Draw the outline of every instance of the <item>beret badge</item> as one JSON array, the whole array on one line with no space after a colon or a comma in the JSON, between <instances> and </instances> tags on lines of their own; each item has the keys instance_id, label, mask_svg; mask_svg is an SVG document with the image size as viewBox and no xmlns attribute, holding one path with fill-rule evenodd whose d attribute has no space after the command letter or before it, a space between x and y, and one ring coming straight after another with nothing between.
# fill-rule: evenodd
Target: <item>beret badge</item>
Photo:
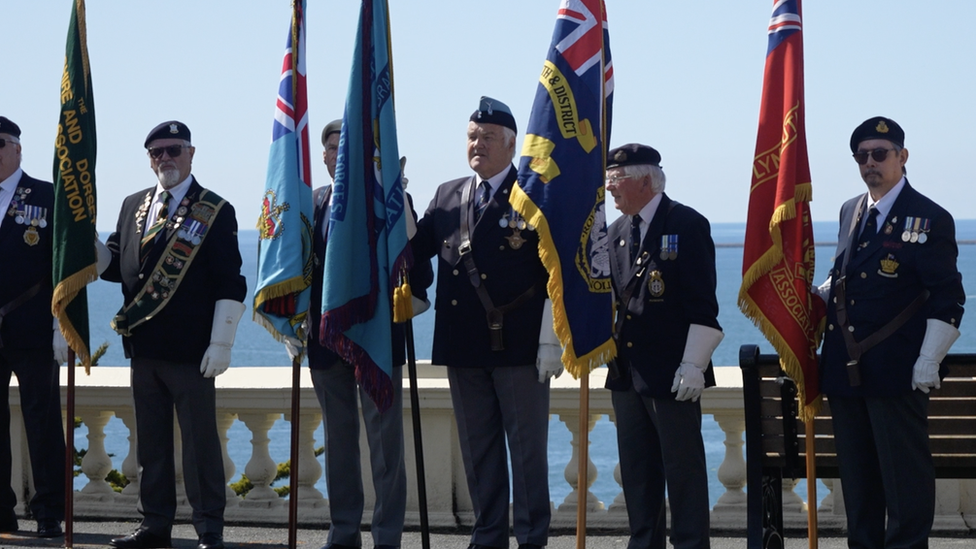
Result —
<instances>
[{"instance_id":1,"label":"beret badge","mask_svg":"<svg viewBox=\"0 0 976 549\"><path fill-rule=\"evenodd\" d=\"M169 126L169 132L172 134L178 134L179 132L178 125L172 122Z\"/></svg>"},{"instance_id":2,"label":"beret badge","mask_svg":"<svg viewBox=\"0 0 976 549\"><path fill-rule=\"evenodd\" d=\"M884 120L880 120L882 121L879 121L875 129L878 133L880 133L884 134L888 133L889 129L887 125Z\"/></svg>"},{"instance_id":3,"label":"beret badge","mask_svg":"<svg viewBox=\"0 0 976 549\"><path fill-rule=\"evenodd\" d=\"M627 159L627 155L626 151L620 150L614 155L614 160L617 162L626 162Z\"/></svg>"}]
</instances>

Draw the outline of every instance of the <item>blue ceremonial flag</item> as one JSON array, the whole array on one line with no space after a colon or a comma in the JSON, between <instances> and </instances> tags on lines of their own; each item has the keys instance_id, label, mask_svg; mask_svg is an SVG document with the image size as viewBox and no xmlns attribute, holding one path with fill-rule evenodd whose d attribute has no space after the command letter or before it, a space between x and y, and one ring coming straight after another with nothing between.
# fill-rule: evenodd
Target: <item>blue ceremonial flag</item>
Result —
<instances>
[{"instance_id":1,"label":"blue ceremonial flag","mask_svg":"<svg viewBox=\"0 0 976 549\"><path fill-rule=\"evenodd\" d=\"M548 292L553 305L555 331L564 347L562 361L574 378L605 363L615 355L616 348L612 338L612 300L604 193L606 156L610 133L613 79L605 5L602 0L562 0L558 12L551 46L541 74L522 150L517 183L512 196L513 207L539 230L541 260L549 272Z\"/></svg>"},{"instance_id":2,"label":"blue ceremonial flag","mask_svg":"<svg viewBox=\"0 0 976 549\"><path fill-rule=\"evenodd\" d=\"M391 329L393 320L400 322L411 317L410 292L405 275L413 263L406 230L404 190L402 186L395 118L393 76L388 9L386 0L363 0L341 133L330 213L324 270L322 317L320 340L356 367L356 379L382 412L393 402Z\"/></svg>"},{"instance_id":3,"label":"blue ceremonial flag","mask_svg":"<svg viewBox=\"0 0 976 549\"><path fill-rule=\"evenodd\" d=\"M313 205L311 186L305 54L305 0L295 0L283 61L275 109L265 191L257 227L259 232L257 284L254 297L253 319L266 328L279 341L286 337L292 337L304 342L307 337L302 326L308 313L312 275L312 247Z\"/></svg>"}]
</instances>

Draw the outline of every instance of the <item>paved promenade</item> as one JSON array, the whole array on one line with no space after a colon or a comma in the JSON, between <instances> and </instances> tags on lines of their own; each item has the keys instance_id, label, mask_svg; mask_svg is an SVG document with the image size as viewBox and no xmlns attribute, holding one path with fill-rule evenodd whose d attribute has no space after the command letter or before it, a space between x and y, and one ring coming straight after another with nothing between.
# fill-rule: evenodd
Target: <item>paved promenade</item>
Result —
<instances>
[{"instance_id":1,"label":"paved promenade","mask_svg":"<svg viewBox=\"0 0 976 549\"><path fill-rule=\"evenodd\" d=\"M228 526L225 530L225 543L229 549L236 547L243 549L279 549L287 547L287 528ZM86 522L75 522L74 529L73 547L83 549L108 547L109 540L113 537L131 532L136 528L137 523L127 522ZM30 534L36 526L32 521L20 520L20 526L25 532L18 534L0 534L0 548L29 547L64 547L64 537L49 540L37 538ZM624 532L601 532L589 533L585 546L590 549L627 549L627 537ZM467 549L469 539L465 532L431 534L431 545L432 549ZM930 539L930 549L971 549L976 546L976 531L967 537L943 537ZM305 549L319 549L324 545L327 531L319 529L298 529L298 547ZM180 549L192 549L196 548L197 538L190 524L178 524L173 531L173 547ZM746 544L744 536L733 537L715 536L711 539L712 549L744 549ZM558 532L550 537L549 549L576 549L576 536L569 532ZM846 549L846 539L833 534L821 535L819 547L823 549ZM421 535L416 531L405 532L401 549L422 549ZM787 538L786 549L806 549L808 545L807 538L799 537ZM368 533L364 533L364 549L373 549ZM513 538L511 549L518 549Z\"/></svg>"}]
</instances>

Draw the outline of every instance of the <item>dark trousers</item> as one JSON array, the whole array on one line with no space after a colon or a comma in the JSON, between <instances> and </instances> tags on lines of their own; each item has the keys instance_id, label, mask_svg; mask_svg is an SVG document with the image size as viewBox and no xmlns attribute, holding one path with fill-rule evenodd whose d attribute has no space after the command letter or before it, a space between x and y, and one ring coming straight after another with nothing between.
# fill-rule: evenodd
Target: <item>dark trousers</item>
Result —
<instances>
[{"instance_id":1,"label":"dark trousers","mask_svg":"<svg viewBox=\"0 0 976 549\"><path fill-rule=\"evenodd\" d=\"M316 393L322 409L325 428L326 476L331 522L326 545L336 544L352 547L362 547L361 533L364 497L360 456L360 402L370 454L370 463L375 495L372 523L370 529L374 545L400 547L406 507L406 475L404 457L402 384L402 366L393 368L394 401L391 408L382 413L356 382L354 366L344 362L339 362L326 369L312 369L311 376Z\"/></svg>"},{"instance_id":2,"label":"dark trousers","mask_svg":"<svg viewBox=\"0 0 976 549\"><path fill-rule=\"evenodd\" d=\"M548 441L549 383L539 383L536 366L530 365L492 368L466 368L448 367L448 376L464 465L475 518L471 540L474 544L507 548L509 544L509 484L506 441L511 452L512 494L515 538L519 544L547 545L551 510L549 491L547 447Z\"/></svg>"},{"instance_id":3,"label":"dark trousers","mask_svg":"<svg viewBox=\"0 0 976 549\"><path fill-rule=\"evenodd\" d=\"M621 483L625 497L631 536L627 549L666 549L666 487L671 511L671 542L676 549L707 549L710 545L708 483L703 441L701 435L701 402L679 401L641 396L632 387L625 391L612 391L620 464Z\"/></svg>"},{"instance_id":4,"label":"dark trousers","mask_svg":"<svg viewBox=\"0 0 976 549\"><path fill-rule=\"evenodd\" d=\"M187 497L192 509L192 521L199 536L208 533L222 535L223 515L226 502L224 470L221 445L216 425L215 380L204 378L199 370L199 364L184 364L148 359L132 358L131 378L137 433L137 456L140 469L140 511L143 515L142 526L157 534L166 535L170 533L176 510L174 439L174 406L181 430L183 474Z\"/></svg>"},{"instance_id":5,"label":"dark trousers","mask_svg":"<svg viewBox=\"0 0 976 549\"><path fill-rule=\"evenodd\" d=\"M59 369L53 358L53 349L46 348L38 350L18 350L0 349L0 382L3 388L0 392L0 525L15 520L16 495L11 488L11 470L9 384L12 372L17 376L30 457L35 493L29 504L32 516L36 519L52 519L60 521L64 519L65 487L64 465L65 453L65 442L61 411L58 373Z\"/></svg>"},{"instance_id":6,"label":"dark trousers","mask_svg":"<svg viewBox=\"0 0 976 549\"><path fill-rule=\"evenodd\" d=\"M928 395L917 390L905 395L873 398L829 396L842 488L846 508L849 548L879 549L926 548L935 513L935 473L928 440L927 421Z\"/></svg>"}]
</instances>

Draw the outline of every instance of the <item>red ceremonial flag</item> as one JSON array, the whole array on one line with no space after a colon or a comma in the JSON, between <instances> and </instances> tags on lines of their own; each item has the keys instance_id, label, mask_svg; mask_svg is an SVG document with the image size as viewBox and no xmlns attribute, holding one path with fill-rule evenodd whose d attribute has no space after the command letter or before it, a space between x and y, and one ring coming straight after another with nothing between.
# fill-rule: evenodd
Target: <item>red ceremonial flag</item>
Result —
<instances>
[{"instance_id":1,"label":"red ceremonial flag","mask_svg":"<svg viewBox=\"0 0 976 549\"><path fill-rule=\"evenodd\" d=\"M782 368L798 385L802 419L813 418L821 404L816 351L819 346L825 314L824 302L810 292L815 266L815 253L809 206L812 190L805 133L802 26L800 0L776 0L771 17L759 125L750 194L743 260L743 279L739 295L739 307L757 325L779 354Z\"/></svg>"}]
</instances>

